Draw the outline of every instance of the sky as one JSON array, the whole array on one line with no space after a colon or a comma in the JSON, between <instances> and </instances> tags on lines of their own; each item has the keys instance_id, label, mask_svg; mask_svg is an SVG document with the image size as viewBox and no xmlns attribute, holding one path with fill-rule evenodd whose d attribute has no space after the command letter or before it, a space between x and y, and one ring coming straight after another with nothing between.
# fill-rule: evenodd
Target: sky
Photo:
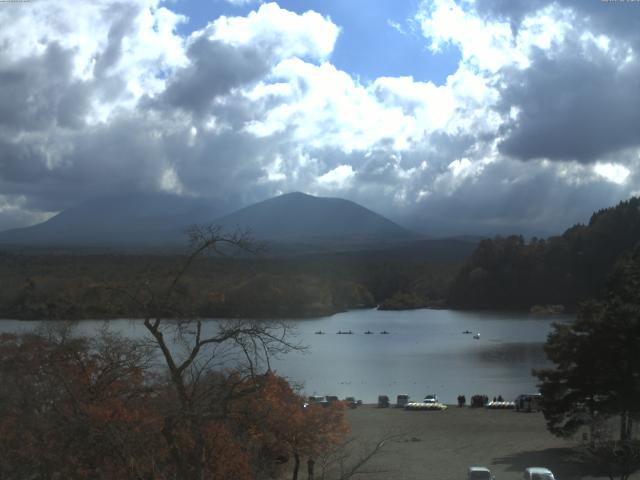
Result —
<instances>
[{"instance_id":1,"label":"sky","mask_svg":"<svg viewBox=\"0 0 640 480\"><path fill-rule=\"evenodd\" d=\"M616 0L284 0L275 3L246 0L99 0L85 1L34 0L0 3L0 230L35 224L71 206L99 197L163 192L218 200L231 209L292 191L350 199L412 228L431 234L559 233L576 222L587 222L591 213L640 193L640 2Z\"/></svg>"}]
</instances>

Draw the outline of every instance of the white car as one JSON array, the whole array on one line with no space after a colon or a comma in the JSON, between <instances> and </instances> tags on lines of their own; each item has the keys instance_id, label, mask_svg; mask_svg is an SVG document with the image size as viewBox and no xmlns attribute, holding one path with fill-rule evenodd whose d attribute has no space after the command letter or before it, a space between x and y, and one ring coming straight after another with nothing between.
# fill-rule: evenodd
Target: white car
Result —
<instances>
[{"instance_id":1,"label":"white car","mask_svg":"<svg viewBox=\"0 0 640 480\"><path fill-rule=\"evenodd\" d=\"M541 467L530 467L525 470L524 477L525 480L555 480L553 473L549 469Z\"/></svg>"},{"instance_id":2,"label":"white car","mask_svg":"<svg viewBox=\"0 0 640 480\"><path fill-rule=\"evenodd\" d=\"M485 467L476 466L468 467L467 480L495 480L495 478L489 469Z\"/></svg>"},{"instance_id":3,"label":"white car","mask_svg":"<svg viewBox=\"0 0 640 480\"><path fill-rule=\"evenodd\" d=\"M438 403L438 400L437 395L433 394L429 394L424 397L423 403Z\"/></svg>"}]
</instances>

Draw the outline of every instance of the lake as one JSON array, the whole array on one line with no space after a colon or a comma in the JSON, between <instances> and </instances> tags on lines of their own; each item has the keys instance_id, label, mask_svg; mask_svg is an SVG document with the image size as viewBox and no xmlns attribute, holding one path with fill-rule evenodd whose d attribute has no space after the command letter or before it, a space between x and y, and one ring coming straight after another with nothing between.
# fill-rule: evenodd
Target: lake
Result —
<instances>
[{"instance_id":1,"label":"lake","mask_svg":"<svg viewBox=\"0 0 640 480\"><path fill-rule=\"evenodd\" d=\"M420 309L404 311L355 310L326 317L294 321L298 342L309 347L307 353L293 352L273 361L274 370L293 381L304 384L306 394L353 396L367 403L375 403L379 394L387 394L394 403L397 394L409 394L412 399L422 399L426 394L435 393L444 403L455 403L457 395L465 394L468 402L472 394L485 394L491 397L501 395L509 401L521 393L536 391L537 379L531 375L531 369L549 366L543 350L543 345L554 321L564 322L572 319L567 316L537 316L523 313L483 312ZM132 320L110 320L110 328L131 337L138 337L145 334L141 321ZM40 323L2 320L0 326L2 332L22 332L34 330ZM88 320L78 323L79 334L93 334L105 322ZM476 341L471 334L462 334L466 329L481 336ZM351 335L336 334L340 331L351 330ZM370 335L363 334L367 329L375 333ZM327 333L323 335L314 334L320 330ZM384 330L389 331L388 335L379 334Z\"/></svg>"}]
</instances>

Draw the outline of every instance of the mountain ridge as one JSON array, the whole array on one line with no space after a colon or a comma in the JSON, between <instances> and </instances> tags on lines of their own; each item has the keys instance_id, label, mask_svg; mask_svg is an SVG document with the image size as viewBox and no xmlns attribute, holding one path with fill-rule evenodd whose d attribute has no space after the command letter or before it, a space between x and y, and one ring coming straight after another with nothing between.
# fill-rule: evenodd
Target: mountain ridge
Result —
<instances>
[{"instance_id":1,"label":"mountain ridge","mask_svg":"<svg viewBox=\"0 0 640 480\"><path fill-rule=\"evenodd\" d=\"M318 197L298 192L291 192L250 205L215 220L215 223L227 229L237 228L250 230L251 234L259 239L283 241L296 240L333 240L342 238L361 239L371 238L381 240L405 240L421 238L421 236L362 206L349 200L332 197Z\"/></svg>"},{"instance_id":2,"label":"mountain ridge","mask_svg":"<svg viewBox=\"0 0 640 480\"><path fill-rule=\"evenodd\" d=\"M228 232L238 229L249 231L256 240L276 241L281 244L323 245L328 248L350 246L354 248L364 244L385 244L416 240L424 237L400 226L388 219L354 202L339 198L311 196L300 192L293 192L265 200L231 212L212 200L190 198L167 194L153 194L98 198L65 210L44 222L32 226L0 232L0 245L35 247L71 247L180 246L186 243L185 231L190 225L210 223L219 225Z\"/></svg>"}]
</instances>

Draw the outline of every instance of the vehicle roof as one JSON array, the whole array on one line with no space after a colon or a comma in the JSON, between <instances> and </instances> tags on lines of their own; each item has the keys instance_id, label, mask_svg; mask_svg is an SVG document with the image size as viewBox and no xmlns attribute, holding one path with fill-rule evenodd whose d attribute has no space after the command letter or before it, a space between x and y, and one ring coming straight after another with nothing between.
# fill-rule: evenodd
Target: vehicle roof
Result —
<instances>
[{"instance_id":1,"label":"vehicle roof","mask_svg":"<svg viewBox=\"0 0 640 480\"><path fill-rule=\"evenodd\" d=\"M479 466L472 466L467 470L472 471L476 471L489 472L490 474L490 470L488 468Z\"/></svg>"},{"instance_id":2,"label":"vehicle roof","mask_svg":"<svg viewBox=\"0 0 640 480\"><path fill-rule=\"evenodd\" d=\"M549 469L542 467L530 467L525 470L530 473L544 474L548 473L552 473Z\"/></svg>"}]
</instances>

